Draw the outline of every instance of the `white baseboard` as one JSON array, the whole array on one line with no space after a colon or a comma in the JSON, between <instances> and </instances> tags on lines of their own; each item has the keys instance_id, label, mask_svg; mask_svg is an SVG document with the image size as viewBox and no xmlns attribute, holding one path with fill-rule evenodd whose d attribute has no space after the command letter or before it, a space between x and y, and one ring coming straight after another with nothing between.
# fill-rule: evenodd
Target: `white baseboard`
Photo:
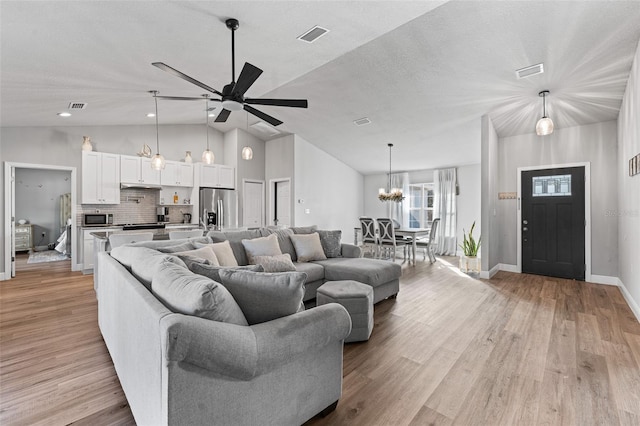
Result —
<instances>
[{"instance_id":1,"label":"white baseboard","mask_svg":"<svg viewBox=\"0 0 640 426\"><path fill-rule=\"evenodd\" d=\"M510 272L517 273L518 273L518 270L517 265L507 264L501 264L503 263L499 264L501 272L502 271Z\"/></svg>"},{"instance_id":2,"label":"white baseboard","mask_svg":"<svg viewBox=\"0 0 640 426\"><path fill-rule=\"evenodd\" d=\"M620 280L616 277L597 275L592 274L589 282L600 284L608 285L619 286Z\"/></svg>"},{"instance_id":3,"label":"white baseboard","mask_svg":"<svg viewBox=\"0 0 640 426\"><path fill-rule=\"evenodd\" d=\"M484 279L489 279L493 277L500 269L500 264L496 264L492 269L487 272L488 271L481 271L479 275L479 278Z\"/></svg>"},{"instance_id":4,"label":"white baseboard","mask_svg":"<svg viewBox=\"0 0 640 426\"><path fill-rule=\"evenodd\" d=\"M0 274L0 281L2 281L6 280L5 275L7 275L3 272L1 273Z\"/></svg>"},{"instance_id":5,"label":"white baseboard","mask_svg":"<svg viewBox=\"0 0 640 426\"><path fill-rule=\"evenodd\" d=\"M616 278L617 282L616 284L619 288L628 305L634 314L637 320L640 322L640 307L632 297L626 288L623 282L618 278Z\"/></svg>"}]
</instances>

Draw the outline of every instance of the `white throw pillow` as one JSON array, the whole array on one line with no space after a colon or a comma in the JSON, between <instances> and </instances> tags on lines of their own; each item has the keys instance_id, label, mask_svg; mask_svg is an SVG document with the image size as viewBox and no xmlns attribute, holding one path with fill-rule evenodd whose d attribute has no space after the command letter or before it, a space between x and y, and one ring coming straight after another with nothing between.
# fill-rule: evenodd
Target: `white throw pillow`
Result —
<instances>
[{"instance_id":1,"label":"white throw pillow","mask_svg":"<svg viewBox=\"0 0 640 426\"><path fill-rule=\"evenodd\" d=\"M307 262L317 260L326 260L327 258L324 252L318 232L315 232L311 234L297 234L290 237L296 251L297 259L298 262Z\"/></svg>"},{"instance_id":2,"label":"white throw pillow","mask_svg":"<svg viewBox=\"0 0 640 426\"><path fill-rule=\"evenodd\" d=\"M184 260L183 256L190 258L195 258L209 261L209 265L219 266L220 264L215 253L213 248L209 245L193 250L171 253L177 256Z\"/></svg>"},{"instance_id":3,"label":"white throw pillow","mask_svg":"<svg viewBox=\"0 0 640 426\"><path fill-rule=\"evenodd\" d=\"M249 264L256 264L253 257L260 256L274 256L282 254L277 238L277 234L272 234L266 237L250 239L244 239L241 241L246 253Z\"/></svg>"},{"instance_id":4,"label":"white throw pillow","mask_svg":"<svg viewBox=\"0 0 640 426\"><path fill-rule=\"evenodd\" d=\"M238 266L238 263L235 257L229 241L222 241L224 242L210 244L218 260L220 266Z\"/></svg>"},{"instance_id":5,"label":"white throw pillow","mask_svg":"<svg viewBox=\"0 0 640 426\"><path fill-rule=\"evenodd\" d=\"M284 254L272 256L254 256L253 259L256 265L260 265L264 268L264 272L281 272L296 271L296 268L291 259L290 254L284 252Z\"/></svg>"}]
</instances>

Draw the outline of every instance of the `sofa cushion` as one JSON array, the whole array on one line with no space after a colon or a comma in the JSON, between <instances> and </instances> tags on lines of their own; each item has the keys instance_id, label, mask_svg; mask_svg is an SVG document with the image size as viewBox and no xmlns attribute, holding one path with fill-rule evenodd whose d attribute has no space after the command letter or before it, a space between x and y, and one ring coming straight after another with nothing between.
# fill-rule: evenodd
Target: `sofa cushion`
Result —
<instances>
[{"instance_id":1,"label":"sofa cushion","mask_svg":"<svg viewBox=\"0 0 640 426\"><path fill-rule=\"evenodd\" d=\"M220 283L221 281L219 273L221 270L228 269L245 270L255 272L263 272L264 268L260 265L256 265L236 266L232 267L208 265L204 263L198 263L194 262L187 265L188 269L197 274L205 276L215 281Z\"/></svg>"},{"instance_id":2,"label":"sofa cushion","mask_svg":"<svg viewBox=\"0 0 640 426\"><path fill-rule=\"evenodd\" d=\"M257 265L261 265L264 269L265 272L278 272L297 271L296 267L293 263L289 254L285 252L285 254L276 255L272 256L253 256L253 262Z\"/></svg>"},{"instance_id":3,"label":"sofa cushion","mask_svg":"<svg viewBox=\"0 0 640 426\"><path fill-rule=\"evenodd\" d=\"M305 290L304 284L307 277L306 273L296 272L268 273L261 273L229 269L219 271L222 283L230 292L242 310L249 324L251 325L268 321L293 314L300 311Z\"/></svg>"},{"instance_id":4,"label":"sofa cushion","mask_svg":"<svg viewBox=\"0 0 640 426\"><path fill-rule=\"evenodd\" d=\"M307 274L307 279L306 283L308 283L320 280L324 280L324 267L321 265L314 262L306 262L302 263L296 263L294 264L298 272L303 272Z\"/></svg>"},{"instance_id":5,"label":"sofa cushion","mask_svg":"<svg viewBox=\"0 0 640 426\"><path fill-rule=\"evenodd\" d=\"M296 251L297 259L299 263L317 260L323 260L327 258L322 247L318 233L317 232L310 234L305 234L293 235L290 237Z\"/></svg>"},{"instance_id":6,"label":"sofa cushion","mask_svg":"<svg viewBox=\"0 0 640 426\"><path fill-rule=\"evenodd\" d=\"M242 241L244 239L249 239L258 238L263 236L261 230L257 229L258 230L236 231L230 231L226 232L218 231L211 231L208 235L214 243L217 242L229 241L231 247L238 265L243 266L249 264Z\"/></svg>"},{"instance_id":7,"label":"sofa cushion","mask_svg":"<svg viewBox=\"0 0 640 426\"><path fill-rule=\"evenodd\" d=\"M254 256L270 256L281 255L282 253L275 234L268 235L270 236L251 239L246 239L242 240L242 244L244 247L247 258L249 264L257 264L254 260Z\"/></svg>"},{"instance_id":8,"label":"sofa cushion","mask_svg":"<svg viewBox=\"0 0 640 426\"><path fill-rule=\"evenodd\" d=\"M186 269L186 265L182 260L177 257L162 253L156 250L144 247L137 247L125 245L113 249L110 254L116 260L128 269L136 279L142 283L147 289L151 290L151 285L153 277L159 265L162 261L166 260L182 267Z\"/></svg>"},{"instance_id":9,"label":"sofa cushion","mask_svg":"<svg viewBox=\"0 0 640 426\"><path fill-rule=\"evenodd\" d=\"M329 258L341 257L341 240L342 230L318 230L317 232L320 238L320 241L326 257Z\"/></svg>"},{"instance_id":10,"label":"sofa cushion","mask_svg":"<svg viewBox=\"0 0 640 426\"><path fill-rule=\"evenodd\" d=\"M362 258L333 258L325 260L314 262L324 267L325 280L329 281L352 280L367 284L375 287L393 280L399 279L402 273L400 265L392 262L374 259Z\"/></svg>"},{"instance_id":11,"label":"sofa cushion","mask_svg":"<svg viewBox=\"0 0 640 426\"><path fill-rule=\"evenodd\" d=\"M216 321L240 325L249 325L240 308L226 288L220 284L206 277L193 273L187 269L163 260L159 265L152 282L152 293L170 309L175 312L187 315L192 315Z\"/></svg>"},{"instance_id":12,"label":"sofa cushion","mask_svg":"<svg viewBox=\"0 0 640 426\"><path fill-rule=\"evenodd\" d=\"M206 260L211 265L219 266L220 264L214 251L212 245L207 245L200 248L188 251L171 253L176 256L177 256L187 263L187 261L191 262L201 260L199 261Z\"/></svg>"},{"instance_id":13,"label":"sofa cushion","mask_svg":"<svg viewBox=\"0 0 640 426\"><path fill-rule=\"evenodd\" d=\"M290 237L295 234L292 229L288 228L277 229L275 228L265 228L265 231L269 234L276 234L280 248L282 253L288 253L291 257L291 259L294 263L297 259L295 249L292 243Z\"/></svg>"},{"instance_id":14,"label":"sofa cushion","mask_svg":"<svg viewBox=\"0 0 640 426\"><path fill-rule=\"evenodd\" d=\"M292 230L294 234L310 234L317 231L317 225L310 225L312 226L296 227L295 227L288 228Z\"/></svg>"},{"instance_id":15,"label":"sofa cushion","mask_svg":"<svg viewBox=\"0 0 640 426\"><path fill-rule=\"evenodd\" d=\"M159 247L155 250L165 253L175 253L188 251L193 250L197 248L196 243L191 241L177 240L175 241L182 241L180 244L170 245L162 247Z\"/></svg>"},{"instance_id":16,"label":"sofa cushion","mask_svg":"<svg viewBox=\"0 0 640 426\"><path fill-rule=\"evenodd\" d=\"M176 246L181 246L184 244L184 240L154 240L150 241L143 241L131 244L131 246L138 247L144 247L154 249L159 251L163 251L159 249L169 249ZM194 243L200 243L202 244L211 243L211 239L207 237L202 237L198 238L193 238L188 241L192 245L186 246L185 250L193 249L197 247L195 247Z\"/></svg>"}]
</instances>

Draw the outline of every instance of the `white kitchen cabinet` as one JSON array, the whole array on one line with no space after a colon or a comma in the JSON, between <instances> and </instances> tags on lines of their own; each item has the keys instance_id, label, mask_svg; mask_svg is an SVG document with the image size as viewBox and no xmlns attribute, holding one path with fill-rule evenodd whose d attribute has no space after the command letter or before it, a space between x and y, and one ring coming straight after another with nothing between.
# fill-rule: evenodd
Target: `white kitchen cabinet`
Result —
<instances>
[{"instance_id":1,"label":"white kitchen cabinet","mask_svg":"<svg viewBox=\"0 0 640 426\"><path fill-rule=\"evenodd\" d=\"M193 168L193 164L175 161L166 161L165 169L161 171L161 185L168 186L193 187L194 181Z\"/></svg>"},{"instance_id":2,"label":"white kitchen cabinet","mask_svg":"<svg viewBox=\"0 0 640 426\"><path fill-rule=\"evenodd\" d=\"M126 156L120 156L120 180L122 184L145 185L160 185L160 172L151 168L151 159L146 157Z\"/></svg>"},{"instance_id":3,"label":"white kitchen cabinet","mask_svg":"<svg viewBox=\"0 0 640 426\"><path fill-rule=\"evenodd\" d=\"M211 165L201 164L200 169L200 186L203 187L221 188L230 189L235 189L235 171L233 167L222 165Z\"/></svg>"},{"instance_id":4,"label":"white kitchen cabinet","mask_svg":"<svg viewBox=\"0 0 640 426\"><path fill-rule=\"evenodd\" d=\"M84 151L82 155L82 204L120 204L120 156L116 154L93 152Z\"/></svg>"}]
</instances>

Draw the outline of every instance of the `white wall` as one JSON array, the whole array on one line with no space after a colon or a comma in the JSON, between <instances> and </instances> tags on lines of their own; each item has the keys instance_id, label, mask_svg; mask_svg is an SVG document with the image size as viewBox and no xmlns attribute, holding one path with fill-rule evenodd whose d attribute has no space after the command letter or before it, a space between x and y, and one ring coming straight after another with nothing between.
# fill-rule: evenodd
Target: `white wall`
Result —
<instances>
[{"instance_id":1,"label":"white wall","mask_svg":"<svg viewBox=\"0 0 640 426\"><path fill-rule=\"evenodd\" d=\"M363 212L363 195L364 180L362 175L340 161L296 135L295 140L295 160L294 220L295 226L317 225L321 229L335 229L342 230L342 238L343 242L353 243L354 233L354 227L359 226L358 218Z\"/></svg>"},{"instance_id":2,"label":"white wall","mask_svg":"<svg viewBox=\"0 0 640 426\"><path fill-rule=\"evenodd\" d=\"M270 181L274 179L291 179L291 191L295 194L294 167L294 149L295 135L288 135L276 139L270 140L265 143L265 178L267 186L266 197L267 201L266 206L266 225L274 225L271 221L273 205L271 202L272 196L272 190Z\"/></svg>"},{"instance_id":3,"label":"white wall","mask_svg":"<svg viewBox=\"0 0 640 426\"><path fill-rule=\"evenodd\" d=\"M618 200L617 207L613 211L618 223L618 276L622 284L625 295L635 311L636 317L640 319L640 174L629 178L628 165L629 159L640 153L640 44L636 53L618 119L618 151L617 162L614 173L617 177Z\"/></svg>"},{"instance_id":4,"label":"white wall","mask_svg":"<svg viewBox=\"0 0 640 426\"><path fill-rule=\"evenodd\" d=\"M482 253L481 260L482 276L487 278L490 271L500 263L499 259L501 238L500 236L501 226L497 216L498 182L498 136L492 123L489 117L485 115L481 120L481 205Z\"/></svg>"},{"instance_id":5,"label":"white wall","mask_svg":"<svg viewBox=\"0 0 640 426\"><path fill-rule=\"evenodd\" d=\"M498 191L517 192L517 167L589 162L591 167L592 274L613 277L618 277L617 219L608 213L616 209L618 201L616 186L617 181L616 164L617 148L616 121L554 130L551 135L540 137L534 133L500 139L498 146L499 154ZM517 245L516 200L503 200L498 202L501 231L501 246L500 263L516 265L517 261L516 256Z\"/></svg>"},{"instance_id":6,"label":"white wall","mask_svg":"<svg viewBox=\"0 0 640 426\"><path fill-rule=\"evenodd\" d=\"M66 127L62 126L50 127L0 127L0 161L4 161L34 164L74 167L78 170L77 187L79 197L81 193L82 172L81 163L81 146L84 135L91 136L95 151L134 155L141 150L144 144L148 144L155 154L156 148L156 130L154 125L142 126L88 126ZM206 146L206 136L204 124L199 125L172 125L160 126L160 151L167 160L182 160L187 150L191 151L194 161L199 161L202 152ZM210 148L215 154L217 163L223 163L224 154L223 133L208 127ZM4 172L0 176L0 190L4 201ZM0 242L5 240L4 225L0 229ZM4 259L4 244L0 244L0 259ZM4 224L4 209L0 209L0 223ZM0 262L0 276L4 271L4 262ZM79 200L72 201L79 205Z\"/></svg>"}]
</instances>

